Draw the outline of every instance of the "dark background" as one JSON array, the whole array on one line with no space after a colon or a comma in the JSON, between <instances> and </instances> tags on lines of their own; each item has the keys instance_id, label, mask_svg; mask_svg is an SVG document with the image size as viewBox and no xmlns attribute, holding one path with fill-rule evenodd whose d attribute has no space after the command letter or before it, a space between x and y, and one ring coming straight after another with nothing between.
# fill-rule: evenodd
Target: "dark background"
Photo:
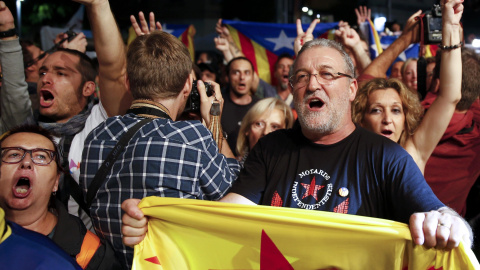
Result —
<instances>
[{"instance_id":1,"label":"dark background","mask_svg":"<svg viewBox=\"0 0 480 270\"><path fill-rule=\"evenodd\" d=\"M193 24L197 30L196 39L209 38L214 36L214 27L218 18L235 19L246 21L288 23L293 23L295 19L301 17L304 23L307 23L318 14L333 21L345 20L352 25L357 24L354 9L360 5L366 5L372 8L372 18L377 12L387 14L386 9L390 6L391 19L402 23L419 8L425 11L438 1L430 0L407 1L387 0L371 1L365 0L354 1L336 0L277 0L196 0L111 0L110 4L118 24L125 38L130 24L129 16L140 11L148 12L153 11L160 23ZM63 28L81 4L68 0L24 0L21 5L22 29L22 37L38 41L41 26L46 25ZM466 34L474 33L480 39L480 0L464 0L465 9L462 21L464 25ZM6 0L6 4L11 10L15 17L17 17L16 5L14 0ZM302 6L307 6L314 10L314 15L310 17L300 11ZM84 29L90 29L86 16L84 22Z\"/></svg>"}]
</instances>

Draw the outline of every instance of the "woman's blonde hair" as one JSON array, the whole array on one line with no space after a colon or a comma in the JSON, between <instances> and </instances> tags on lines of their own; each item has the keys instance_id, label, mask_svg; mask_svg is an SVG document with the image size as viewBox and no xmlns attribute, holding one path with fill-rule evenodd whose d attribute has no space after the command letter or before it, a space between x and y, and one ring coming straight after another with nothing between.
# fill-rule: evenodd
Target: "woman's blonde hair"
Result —
<instances>
[{"instance_id":1,"label":"woman's blonde hair","mask_svg":"<svg viewBox=\"0 0 480 270\"><path fill-rule=\"evenodd\" d=\"M410 90L408 88L402 81L394 78L388 79L380 78L376 78L363 85L358 91L355 99L352 105L352 118L355 123L362 125L364 120L364 116L368 109L368 98L371 93L377 90L384 90L391 88L397 91L402 102L403 110L405 117L404 131L399 139L398 143L403 146L407 139L412 135L413 135L421 120L423 113L423 108L421 105L417 95Z\"/></svg>"},{"instance_id":2,"label":"woman's blonde hair","mask_svg":"<svg viewBox=\"0 0 480 270\"><path fill-rule=\"evenodd\" d=\"M280 110L283 113L285 121L285 128L291 128L294 120L292 112L289 106L283 101L276 98L272 97L270 98L265 98L259 101L251 108L249 110L244 117L241 125L237 140L236 149L239 156L242 156L249 151L249 142L246 133L252 124L256 121L266 112L270 112L276 109Z\"/></svg>"}]
</instances>

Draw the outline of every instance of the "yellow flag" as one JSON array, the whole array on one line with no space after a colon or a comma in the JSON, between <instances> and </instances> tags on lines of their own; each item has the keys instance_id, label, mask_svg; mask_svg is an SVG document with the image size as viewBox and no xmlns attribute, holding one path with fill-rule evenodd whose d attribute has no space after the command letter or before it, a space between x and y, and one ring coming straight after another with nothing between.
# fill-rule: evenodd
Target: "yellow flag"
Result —
<instances>
[{"instance_id":1,"label":"yellow flag","mask_svg":"<svg viewBox=\"0 0 480 270\"><path fill-rule=\"evenodd\" d=\"M170 198L150 197L144 199L139 205L145 215L149 216L148 232L144 240L135 247L133 269L286 269L391 269L408 270L419 269L423 270L446 269L480 269L480 266L472 251L460 244L459 248L448 251L429 249L412 244L409 227L405 224L388 220L351 215L300 209L242 205L207 201Z\"/></svg>"}]
</instances>

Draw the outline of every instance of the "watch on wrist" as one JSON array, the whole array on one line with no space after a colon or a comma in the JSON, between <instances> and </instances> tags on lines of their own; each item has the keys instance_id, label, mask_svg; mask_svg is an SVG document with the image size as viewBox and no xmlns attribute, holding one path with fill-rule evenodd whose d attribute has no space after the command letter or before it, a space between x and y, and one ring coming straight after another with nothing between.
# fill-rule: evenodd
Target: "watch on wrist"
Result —
<instances>
[{"instance_id":1,"label":"watch on wrist","mask_svg":"<svg viewBox=\"0 0 480 270\"><path fill-rule=\"evenodd\" d=\"M5 31L0 32L0 38L4 38L16 36L17 35L17 31L16 28L12 28L12 29Z\"/></svg>"}]
</instances>

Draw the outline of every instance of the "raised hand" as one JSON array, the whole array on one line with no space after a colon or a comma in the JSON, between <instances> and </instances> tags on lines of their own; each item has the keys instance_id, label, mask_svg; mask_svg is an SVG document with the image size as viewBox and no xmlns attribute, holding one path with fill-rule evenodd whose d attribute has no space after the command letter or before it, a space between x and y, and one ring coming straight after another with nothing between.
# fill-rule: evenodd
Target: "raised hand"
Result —
<instances>
[{"instance_id":1,"label":"raised hand","mask_svg":"<svg viewBox=\"0 0 480 270\"><path fill-rule=\"evenodd\" d=\"M446 0L442 1L442 15L443 25L448 24L456 26L460 26L460 20L462 16L464 8L463 4L464 0Z\"/></svg>"},{"instance_id":2,"label":"raised hand","mask_svg":"<svg viewBox=\"0 0 480 270\"><path fill-rule=\"evenodd\" d=\"M417 12L412 15L411 16L407 21L403 31L402 35L409 37L410 40L409 44L416 43L420 42L420 26L419 21L417 17L421 15L422 11L418 10Z\"/></svg>"},{"instance_id":3,"label":"raised hand","mask_svg":"<svg viewBox=\"0 0 480 270\"><path fill-rule=\"evenodd\" d=\"M316 26L316 24L320 22L320 20L318 19L314 19L308 28L306 32L303 31L303 29L300 18L299 20L298 18L296 22L297 30L297 36L294 42L294 49L295 55L298 55L298 53L304 44L309 41L314 39L313 32Z\"/></svg>"},{"instance_id":4,"label":"raised hand","mask_svg":"<svg viewBox=\"0 0 480 270\"><path fill-rule=\"evenodd\" d=\"M371 9L366 7L367 6L359 6L358 10L356 7L355 11L357 18L357 25L360 25L367 20L371 18Z\"/></svg>"},{"instance_id":5,"label":"raised hand","mask_svg":"<svg viewBox=\"0 0 480 270\"><path fill-rule=\"evenodd\" d=\"M87 42L86 37L84 33L80 32L70 41L68 41L68 34L64 33L59 33L54 41L55 44L57 44L63 40L64 40L60 45L61 48L66 48L70 49L77 50L84 53L86 52Z\"/></svg>"},{"instance_id":6,"label":"raised hand","mask_svg":"<svg viewBox=\"0 0 480 270\"><path fill-rule=\"evenodd\" d=\"M162 27L160 23L161 22L155 21L155 16L153 12L149 12L149 25L148 25L143 12L139 11L139 19L140 25L138 24L136 19L134 15L131 15L130 18L131 23L137 36L146 35L155 30L162 30Z\"/></svg>"},{"instance_id":7,"label":"raised hand","mask_svg":"<svg viewBox=\"0 0 480 270\"><path fill-rule=\"evenodd\" d=\"M6 5L4 1L0 1L0 31L7 31L14 28L15 27L14 20L14 19L11 12L7 6Z\"/></svg>"},{"instance_id":8,"label":"raised hand","mask_svg":"<svg viewBox=\"0 0 480 270\"><path fill-rule=\"evenodd\" d=\"M339 29L335 31L335 33L336 39L345 46L351 49L360 43L360 38L358 34L355 30L351 28L347 22L340 21L339 24Z\"/></svg>"},{"instance_id":9,"label":"raised hand","mask_svg":"<svg viewBox=\"0 0 480 270\"><path fill-rule=\"evenodd\" d=\"M220 18L217 22L216 27L215 25L215 30L217 34L221 37L226 38L227 38L227 40L230 35L228 28L224 25L222 23L222 19Z\"/></svg>"}]
</instances>

